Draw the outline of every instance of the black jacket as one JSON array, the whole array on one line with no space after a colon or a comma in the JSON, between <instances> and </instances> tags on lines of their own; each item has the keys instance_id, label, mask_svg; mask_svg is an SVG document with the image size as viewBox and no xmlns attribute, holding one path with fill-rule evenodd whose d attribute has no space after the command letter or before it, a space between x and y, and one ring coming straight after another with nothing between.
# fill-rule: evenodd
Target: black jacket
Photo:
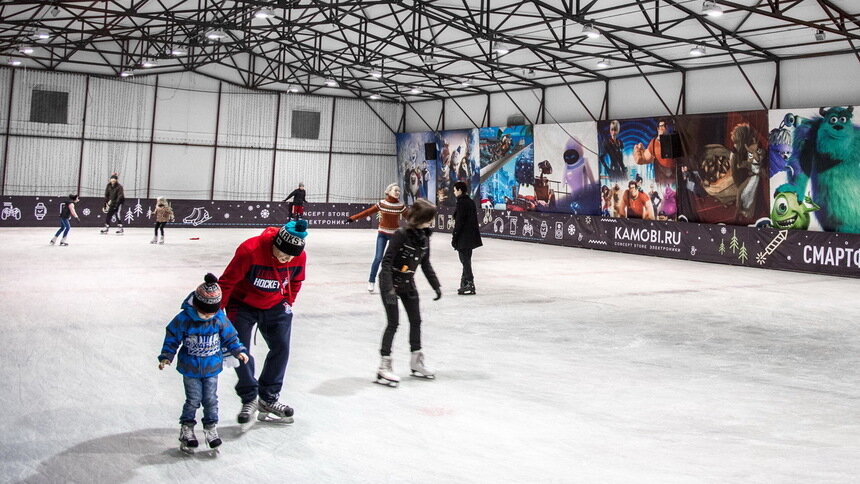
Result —
<instances>
[{"instance_id":1,"label":"black jacket","mask_svg":"<svg viewBox=\"0 0 860 484\"><path fill-rule=\"evenodd\" d=\"M306 190L297 188L288 195L283 201L285 202L291 198L293 198L293 204L296 206L303 206L306 199Z\"/></svg>"},{"instance_id":2,"label":"black jacket","mask_svg":"<svg viewBox=\"0 0 860 484\"><path fill-rule=\"evenodd\" d=\"M481 234L480 234L476 208L474 202L466 193L458 197L454 214L455 220L452 236L452 246L457 250L463 250L474 249L482 246Z\"/></svg>"},{"instance_id":3,"label":"black jacket","mask_svg":"<svg viewBox=\"0 0 860 484\"><path fill-rule=\"evenodd\" d=\"M402 227L392 235L381 264L379 288L382 293L388 293L393 290L399 292L415 291L414 275L419 264L431 286L436 291L440 288L440 283L430 262L429 255L430 244L429 237L431 233L429 229L417 229Z\"/></svg>"},{"instance_id":4,"label":"black jacket","mask_svg":"<svg viewBox=\"0 0 860 484\"><path fill-rule=\"evenodd\" d=\"M114 185L108 182L105 192L105 203L109 204L110 208L114 208L124 203L125 200L124 195L124 190L122 185L118 183Z\"/></svg>"}]
</instances>

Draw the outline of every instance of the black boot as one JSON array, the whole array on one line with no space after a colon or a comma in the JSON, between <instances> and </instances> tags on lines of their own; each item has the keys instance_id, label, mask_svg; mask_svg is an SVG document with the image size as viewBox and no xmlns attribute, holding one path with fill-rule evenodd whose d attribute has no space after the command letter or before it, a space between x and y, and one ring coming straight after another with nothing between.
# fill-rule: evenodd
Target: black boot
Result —
<instances>
[{"instance_id":1,"label":"black boot","mask_svg":"<svg viewBox=\"0 0 860 484\"><path fill-rule=\"evenodd\" d=\"M476 293L475 287L474 285L474 281L467 281L466 284L465 288L462 289L462 293L459 289L457 294L464 295L475 295Z\"/></svg>"},{"instance_id":2,"label":"black boot","mask_svg":"<svg viewBox=\"0 0 860 484\"><path fill-rule=\"evenodd\" d=\"M460 286L457 291L458 295L464 295L466 290L468 289L468 284L467 280L463 277L461 277Z\"/></svg>"}]
</instances>

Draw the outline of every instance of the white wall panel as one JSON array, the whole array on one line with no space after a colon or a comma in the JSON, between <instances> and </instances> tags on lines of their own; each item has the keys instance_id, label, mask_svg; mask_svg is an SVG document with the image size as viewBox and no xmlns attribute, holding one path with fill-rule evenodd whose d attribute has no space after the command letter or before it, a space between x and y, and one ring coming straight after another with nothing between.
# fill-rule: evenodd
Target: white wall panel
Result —
<instances>
[{"instance_id":1,"label":"white wall panel","mask_svg":"<svg viewBox=\"0 0 860 484\"><path fill-rule=\"evenodd\" d=\"M77 138L81 137L81 129L84 110L84 99L86 76L53 72L30 70L17 70L13 90L13 105L11 118L11 133L18 134L70 137ZM33 89L64 92L68 92L68 107L66 124L56 123L30 122L31 98Z\"/></svg>"},{"instance_id":2,"label":"white wall panel","mask_svg":"<svg viewBox=\"0 0 860 484\"><path fill-rule=\"evenodd\" d=\"M280 201L296 188L300 182L304 182L308 202L325 202L328 168L328 153L296 152L289 152L279 151L276 158L275 191L274 200ZM339 175L332 173L333 177Z\"/></svg>"},{"instance_id":3,"label":"white wall panel","mask_svg":"<svg viewBox=\"0 0 860 484\"><path fill-rule=\"evenodd\" d=\"M219 147L216 156L214 194L214 199L237 200L270 200L272 173L272 151L256 149L235 149Z\"/></svg>"},{"instance_id":4,"label":"white wall panel","mask_svg":"<svg viewBox=\"0 0 860 484\"><path fill-rule=\"evenodd\" d=\"M609 93L609 118L629 118L645 116L660 116L672 114L679 109L678 102L680 96L683 79L680 74L650 75L648 79L668 106L669 110L661 103L654 91L645 79L640 77L617 80L610 82Z\"/></svg>"},{"instance_id":5,"label":"white wall panel","mask_svg":"<svg viewBox=\"0 0 860 484\"><path fill-rule=\"evenodd\" d=\"M399 123L403 107L398 103L375 102L369 101L367 105L363 100L338 99L335 115L335 120L333 152L357 152L395 155L396 150L395 143L395 134L390 130L396 130ZM374 114L368 104L375 110L378 116ZM384 124L379 118L386 120Z\"/></svg>"},{"instance_id":6,"label":"white wall panel","mask_svg":"<svg viewBox=\"0 0 860 484\"><path fill-rule=\"evenodd\" d=\"M404 106L406 114L406 132L421 132L432 131L441 130L440 116L442 109L442 105L441 101L429 101L412 103ZM397 126L392 126L396 130ZM399 127L399 119L397 124Z\"/></svg>"},{"instance_id":7,"label":"white wall panel","mask_svg":"<svg viewBox=\"0 0 860 484\"><path fill-rule=\"evenodd\" d=\"M0 132L5 133L7 125L9 98L9 93L10 85L13 69L0 69Z\"/></svg>"},{"instance_id":8,"label":"white wall panel","mask_svg":"<svg viewBox=\"0 0 860 484\"><path fill-rule=\"evenodd\" d=\"M109 141L89 141L84 141L82 179L80 196L103 196L105 188L112 173L117 173L119 181L123 186L125 195L129 197L145 197L149 158L149 143L125 143Z\"/></svg>"},{"instance_id":9,"label":"white wall panel","mask_svg":"<svg viewBox=\"0 0 860 484\"><path fill-rule=\"evenodd\" d=\"M135 141L149 141L152 124L153 103L155 94L154 78L128 79L122 80L112 79L90 78L85 134L87 138Z\"/></svg>"},{"instance_id":10,"label":"white wall panel","mask_svg":"<svg viewBox=\"0 0 860 484\"><path fill-rule=\"evenodd\" d=\"M213 148L206 147L163 145L154 145L153 150L151 185L151 197L163 196L176 199L209 199L212 179Z\"/></svg>"},{"instance_id":11,"label":"white wall panel","mask_svg":"<svg viewBox=\"0 0 860 484\"><path fill-rule=\"evenodd\" d=\"M687 72L687 114L751 110L765 109L758 100L755 94L737 67L724 67L718 68ZM746 66L742 67L752 81L758 93L766 104L770 102L776 70L774 64L765 63Z\"/></svg>"},{"instance_id":12,"label":"white wall panel","mask_svg":"<svg viewBox=\"0 0 860 484\"><path fill-rule=\"evenodd\" d=\"M219 146L243 146L263 148L272 148L274 143L275 129L275 118L277 107L277 93L265 93L240 88L225 84L222 91L218 140Z\"/></svg>"},{"instance_id":13,"label":"white wall panel","mask_svg":"<svg viewBox=\"0 0 860 484\"><path fill-rule=\"evenodd\" d=\"M540 104L540 90L523 90L509 93L510 98L503 93L492 95L490 111L491 117L491 126L508 126L507 120L509 116L520 115L525 114L526 120L524 124L535 123ZM519 112L521 108L523 113Z\"/></svg>"},{"instance_id":14,"label":"white wall panel","mask_svg":"<svg viewBox=\"0 0 860 484\"><path fill-rule=\"evenodd\" d=\"M855 55L849 55L825 57L782 62L780 77L782 85L781 94L781 106L785 108L860 105L860 63ZM858 113L854 114L855 123L858 118Z\"/></svg>"},{"instance_id":15,"label":"white wall panel","mask_svg":"<svg viewBox=\"0 0 860 484\"><path fill-rule=\"evenodd\" d=\"M159 84L156 105L155 141L200 144L214 144L216 120L218 108L218 82L204 77L188 73L184 75L159 76Z\"/></svg>"},{"instance_id":16,"label":"white wall panel","mask_svg":"<svg viewBox=\"0 0 860 484\"><path fill-rule=\"evenodd\" d=\"M576 84L569 87L565 86L554 87L546 89L546 106L545 123L559 123L589 121L599 118L606 88L606 84L602 82L594 82L582 84Z\"/></svg>"},{"instance_id":17,"label":"white wall panel","mask_svg":"<svg viewBox=\"0 0 860 484\"><path fill-rule=\"evenodd\" d=\"M483 127L483 119L487 104L487 96L468 96L470 97L457 98L455 104L454 100L447 100L445 111L445 130L458 129L471 129Z\"/></svg>"},{"instance_id":18,"label":"white wall panel","mask_svg":"<svg viewBox=\"0 0 860 484\"><path fill-rule=\"evenodd\" d=\"M352 155L334 154L332 160L331 193L330 202L375 202L384 196L384 190L387 185L397 181L395 156L375 155Z\"/></svg>"},{"instance_id":19,"label":"white wall panel","mask_svg":"<svg viewBox=\"0 0 860 484\"><path fill-rule=\"evenodd\" d=\"M77 189L79 165L80 140L52 139L40 139L25 137L11 137L9 143L8 164L6 178L5 195L66 195L74 193Z\"/></svg>"},{"instance_id":20,"label":"white wall panel","mask_svg":"<svg viewBox=\"0 0 860 484\"><path fill-rule=\"evenodd\" d=\"M336 100L317 96L307 96L291 93L281 94L281 103L278 142L279 149L288 149L318 151L328 152L332 129L332 108L334 105L334 115L337 119L341 115L340 110L342 103L341 99ZM291 138L292 128L292 114L294 110L320 112L320 127L318 139Z\"/></svg>"}]
</instances>

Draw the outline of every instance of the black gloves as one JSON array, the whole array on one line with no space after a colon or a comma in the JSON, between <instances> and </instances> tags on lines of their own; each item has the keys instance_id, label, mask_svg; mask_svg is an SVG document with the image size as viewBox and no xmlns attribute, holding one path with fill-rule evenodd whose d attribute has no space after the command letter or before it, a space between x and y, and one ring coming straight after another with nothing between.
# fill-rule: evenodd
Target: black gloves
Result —
<instances>
[{"instance_id":1,"label":"black gloves","mask_svg":"<svg viewBox=\"0 0 860 484\"><path fill-rule=\"evenodd\" d=\"M353 222L353 221L350 217L346 217L345 220L346 224L347 222L348 224Z\"/></svg>"},{"instance_id":2,"label":"black gloves","mask_svg":"<svg viewBox=\"0 0 860 484\"><path fill-rule=\"evenodd\" d=\"M435 288L436 297L433 299L434 301L439 300L442 296L441 288Z\"/></svg>"},{"instance_id":3,"label":"black gloves","mask_svg":"<svg viewBox=\"0 0 860 484\"><path fill-rule=\"evenodd\" d=\"M392 292L387 292L382 294L383 301L385 305L396 305L397 301L397 296L395 292L391 291Z\"/></svg>"}]
</instances>

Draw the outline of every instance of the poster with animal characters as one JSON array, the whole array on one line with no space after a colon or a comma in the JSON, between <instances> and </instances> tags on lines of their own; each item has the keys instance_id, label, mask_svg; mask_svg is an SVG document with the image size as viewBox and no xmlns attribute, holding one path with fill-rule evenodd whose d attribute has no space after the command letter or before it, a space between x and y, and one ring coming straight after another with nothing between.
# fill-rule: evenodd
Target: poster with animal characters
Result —
<instances>
[{"instance_id":1,"label":"poster with animal characters","mask_svg":"<svg viewBox=\"0 0 860 484\"><path fill-rule=\"evenodd\" d=\"M527 185L533 183L534 171L533 126L512 126L510 127L498 127L480 128L479 133L480 159L480 180L481 206L499 210L526 211L529 203L519 191Z\"/></svg>"},{"instance_id":2,"label":"poster with animal characters","mask_svg":"<svg viewBox=\"0 0 860 484\"><path fill-rule=\"evenodd\" d=\"M417 198L424 198L435 204L436 188L436 171L438 152L435 153L436 137L433 132L420 132L416 133L397 133L396 139L398 182L401 186L402 192L401 199L408 205L412 205ZM427 160L428 155L437 157Z\"/></svg>"},{"instance_id":3,"label":"poster with animal characters","mask_svg":"<svg viewBox=\"0 0 860 484\"><path fill-rule=\"evenodd\" d=\"M436 201L439 206L456 206L456 199L453 193L453 185L460 180L468 184L470 192L469 196L474 199L479 193L480 173L479 154L479 132L476 128L466 130L452 130L439 132L437 136L437 143L439 156L436 185Z\"/></svg>"},{"instance_id":4,"label":"poster with animal characters","mask_svg":"<svg viewBox=\"0 0 860 484\"><path fill-rule=\"evenodd\" d=\"M606 120L597 122L600 193L600 210L601 216L655 220L675 220L677 216L677 192L676 159L664 156L659 136L675 133L674 120L668 116L647 118Z\"/></svg>"},{"instance_id":5,"label":"poster with animal characters","mask_svg":"<svg viewBox=\"0 0 860 484\"><path fill-rule=\"evenodd\" d=\"M767 110L683 116L677 118L677 127L685 147L685 156L677 161L680 165L678 183L679 219L694 222L739 225L754 225L770 213L768 169L768 121Z\"/></svg>"},{"instance_id":6,"label":"poster with animal characters","mask_svg":"<svg viewBox=\"0 0 860 484\"><path fill-rule=\"evenodd\" d=\"M520 196L529 202L526 206L528 210L586 215L596 215L600 213L600 192L598 180L598 163L597 126L595 122L580 122L537 125L533 128L535 142L532 181L522 186Z\"/></svg>"},{"instance_id":7,"label":"poster with animal characters","mask_svg":"<svg viewBox=\"0 0 860 484\"><path fill-rule=\"evenodd\" d=\"M786 229L819 230L860 234L860 139L860 124L854 118L855 106L830 106L805 109L771 110L768 114L770 124L768 157L770 164L771 208L767 223L771 228Z\"/></svg>"}]
</instances>

